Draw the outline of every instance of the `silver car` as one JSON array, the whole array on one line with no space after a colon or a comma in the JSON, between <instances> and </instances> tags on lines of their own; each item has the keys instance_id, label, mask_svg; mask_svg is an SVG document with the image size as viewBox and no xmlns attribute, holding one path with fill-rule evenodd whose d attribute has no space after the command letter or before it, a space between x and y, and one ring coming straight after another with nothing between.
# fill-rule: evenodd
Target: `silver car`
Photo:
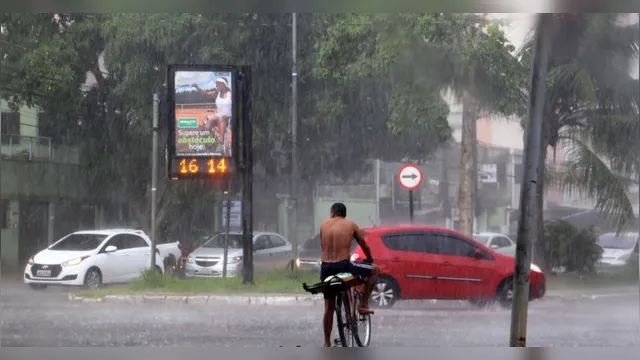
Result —
<instances>
[{"instance_id":1,"label":"silver car","mask_svg":"<svg viewBox=\"0 0 640 360\"><path fill-rule=\"evenodd\" d=\"M473 238L489 247L495 251L502 254L511 256L515 256L516 245L514 241L507 236L503 234L497 233L484 232L484 233L473 234Z\"/></svg>"},{"instance_id":2,"label":"silver car","mask_svg":"<svg viewBox=\"0 0 640 360\"><path fill-rule=\"evenodd\" d=\"M264 273L279 268L284 269L292 257L292 244L282 236L276 233L266 232L254 232L253 243L254 273ZM225 234L221 233L214 236L190 254L187 260L185 271L185 277L223 277L223 260L225 240ZM239 232L229 232L227 267L227 276L232 277L240 275L242 271L243 261L243 235Z\"/></svg>"}]
</instances>

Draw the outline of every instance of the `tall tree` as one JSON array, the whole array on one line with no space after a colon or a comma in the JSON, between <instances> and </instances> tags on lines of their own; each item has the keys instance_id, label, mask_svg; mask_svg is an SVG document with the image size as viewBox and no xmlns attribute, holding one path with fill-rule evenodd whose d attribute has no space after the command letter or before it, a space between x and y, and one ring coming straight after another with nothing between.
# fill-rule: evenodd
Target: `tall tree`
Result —
<instances>
[{"instance_id":1,"label":"tall tree","mask_svg":"<svg viewBox=\"0 0 640 360\"><path fill-rule=\"evenodd\" d=\"M83 155L82 164L87 183L99 193L119 192L129 200L141 226L146 227L148 220L152 93L163 89L166 65L170 63L245 63L254 68L254 151L256 155L257 186L280 185L279 173L288 173L289 124L290 14L72 14L24 15L3 15L1 39L2 63L0 95L15 104L35 105L58 116L60 128L72 128ZM391 87L374 79L353 79L317 76L317 47L322 48L326 32L341 19L334 15L306 14L299 19L299 36L305 40L300 49L300 126L302 177L311 185L325 169L338 176L347 176L363 168L366 159L374 157L397 159L429 151L451 135L446 123L447 107L426 84L415 83L411 94L399 81ZM177 183L163 180L159 190L160 208L159 219L165 218L165 223L192 223L188 218L203 217L210 212L213 201L211 184L204 182ZM86 78L93 80L90 88L83 86ZM388 115L390 106L395 108L392 119ZM425 130L423 123L438 125Z\"/></svg>"},{"instance_id":2,"label":"tall tree","mask_svg":"<svg viewBox=\"0 0 640 360\"><path fill-rule=\"evenodd\" d=\"M463 105L463 123L459 206L461 215L461 230L470 234L472 225L472 195L473 163L472 159L473 129L477 116L480 112L495 111L510 114L518 110L523 98L523 83L527 73L511 52L515 49L508 42L497 24L488 22L483 16L471 14L400 14L396 15L341 15L334 25L330 27L320 49L318 73L341 78L360 79L374 79L397 92L389 98L396 99L411 97L434 99L434 104L443 101L440 93L449 89ZM420 126L425 135L445 126L426 115ZM426 158L435 148L428 149L415 148L415 156ZM394 116L394 112L408 107L400 105L391 115L391 119L408 121L404 115ZM423 90L418 92L414 84ZM384 96L381 101L388 104ZM417 129L413 128L413 133L418 134Z\"/></svg>"}]
</instances>

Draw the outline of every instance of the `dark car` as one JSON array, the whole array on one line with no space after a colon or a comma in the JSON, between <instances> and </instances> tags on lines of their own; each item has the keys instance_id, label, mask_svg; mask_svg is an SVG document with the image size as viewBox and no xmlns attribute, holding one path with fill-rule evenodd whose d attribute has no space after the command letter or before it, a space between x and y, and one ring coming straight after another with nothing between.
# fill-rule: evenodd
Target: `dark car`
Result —
<instances>
[{"instance_id":1,"label":"dark car","mask_svg":"<svg viewBox=\"0 0 640 360\"><path fill-rule=\"evenodd\" d=\"M311 238L307 240L299 251L298 257L296 260L296 265L299 270L318 272L318 274L320 270L321 256L321 248L320 235L318 234ZM351 247L351 252L353 253L357 246L355 239L352 240Z\"/></svg>"}]
</instances>

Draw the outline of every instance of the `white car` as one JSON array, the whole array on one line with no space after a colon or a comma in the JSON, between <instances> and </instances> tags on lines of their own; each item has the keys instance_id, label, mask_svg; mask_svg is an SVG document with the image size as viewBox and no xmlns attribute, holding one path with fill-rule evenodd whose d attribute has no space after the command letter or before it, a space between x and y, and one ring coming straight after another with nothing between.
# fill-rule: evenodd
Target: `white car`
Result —
<instances>
[{"instance_id":1,"label":"white car","mask_svg":"<svg viewBox=\"0 0 640 360\"><path fill-rule=\"evenodd\" d=\"M291 242L279 234L268 232L253 232L253 261L255 273L264 273L279 268L284 269L292 258L292 246ZM224 264L223 260L225 239L225 234L221 233L214 236L190 254L187 260L185 271L185 277L222 277ZM227 256L227 276L232 277L240 275L242 270L243 240L243 234L239 232L230 232L229 236Z\"/></svg>"},{"instance_id":2,"label":"white car","mask_svg":"<svg viewBox=\"0 0 640 360\"><path fill-rule=\"evenodd\" d=\"M615 270L631 263L638 262L640 251L640 239L638 233L633 233L632 232L619 234L613 233L607 233L602 235L598 238L597 243L603 250L602 258L598 264L599 271Z\"/></svg>"},{"instance_id":3,"label":"white car","mask_svg":"<svg viewBox=\"0 0 640 360\"><path fill-rule=\"evenodd\" d=\"M42 289L50 285L83 286L90 288L96 288L104 284L129 282L139 277L142 271L149 268L151 259L150 239L143 231L128 229L109 229L101 230L77 231L62 238L44 250L39 252L28 260L24 273L24 282L35 289ZM156 267L160 272L164 272L164 262L171 257L179 257L180 252L176 243L158 244L156 251Z\"/></svg>"},{"instance_id":4,"label":"white car","mask_svg":"<svg viewBox=\"0 0 640 360\"><path fill-rule=\"evenodd\" d=\"M499 233L484 232L482 233L473 234L473 238L489 247L495 251L502 254L511 256L515 257L516 243L507 236Z\"/></svg>"}]
</instances>

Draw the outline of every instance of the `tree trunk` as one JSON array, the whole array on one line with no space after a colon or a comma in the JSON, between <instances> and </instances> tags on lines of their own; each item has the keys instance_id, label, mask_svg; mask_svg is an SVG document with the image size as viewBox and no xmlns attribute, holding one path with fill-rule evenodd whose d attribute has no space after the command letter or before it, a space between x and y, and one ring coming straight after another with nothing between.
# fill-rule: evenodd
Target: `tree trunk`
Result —
<instances>
[{"instance_id":1,"label":"tree trunk","mask_svg":"<svg viewBox=\"0 0 640 360\"><path fill-rule=\"evenodd\" d=\"M471 187L472 191L471 198L472 210L471 214L472 228L472 232L477 231L477 217L481 212L481 204L478 197L479 184L478 183L478 151L477 128L477 113L474 112L473 116L474 118L473 125L471 128L472 133L471 138L472 159L471 182Z\"/></svg>"},{"instance_id":2,"label":"tree trunk","mask_svg":"<svg viewBox=\"0 0 640 360\"><path fill-rule=\"evenodd\" d=\"M459 178L458 205L459 211L459 231L464 234L470 236L472 235L473 221L473 203L472 199L473 191L473 140L473 128L476 124L475 118L476 114L474 104L469 94L465 92L462 99L463 113L462 117L461 152Z\"/></svg>"}]
</instances>

